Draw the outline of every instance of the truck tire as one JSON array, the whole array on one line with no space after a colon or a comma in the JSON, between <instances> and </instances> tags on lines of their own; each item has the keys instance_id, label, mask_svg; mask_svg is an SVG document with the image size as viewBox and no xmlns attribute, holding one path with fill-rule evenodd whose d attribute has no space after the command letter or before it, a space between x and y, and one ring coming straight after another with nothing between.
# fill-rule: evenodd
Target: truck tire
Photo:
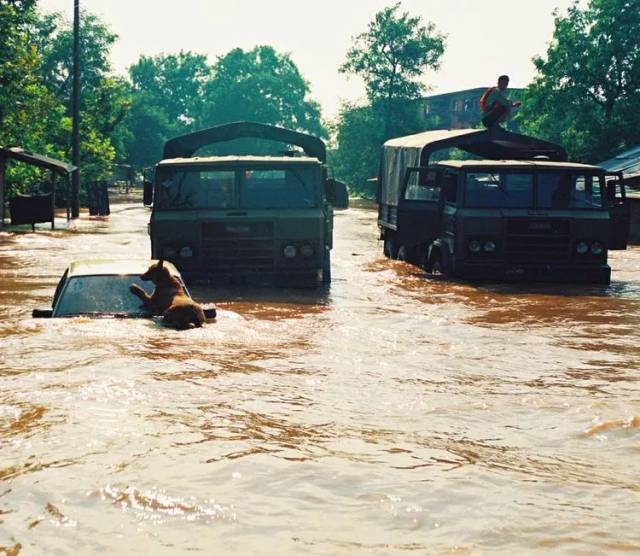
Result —
<instances>
[{"instance_id":1,"label":"truck tire","mask_svg":"<svg viewBox=\"0 0 640 556\"><path fill-rule=\"evenodd\" d=\"M331 251L328 249L326 249L325 256L323 264L322 273L322 283L326 285L331 284L331 255L330 257Z\"/></svg>"},{"instance_id":2,"label":"truck tire","mask_svg":"<svg viewBox=\"0 0 640 556\"><path fill-rule=\"evenodd\" d=\"M416 251L416 247L409 247L405 245L401 245L398 249L397 254L397 259L411 264L415 264L417 260Z\"/></svg>"},{"instance_id":3,"label":"truck tire","mask_svg":"<svg viewBox=\"0 0 640 556\"><path fill-rule=\"evenodd\" d=\"M444 268L442 259L442 255L439 249L435 249L429 254L429 258L426 270L433 275L442 275L444 272Z\"/></svg>"},{"instance_id":4,"label":"truck tire","mask_svg":"<svg viewBox=\"0 0 640 556\"><path fill-rule=\"evenodd\" d=\"M384 242L383 251L385 257L396 260L398 256L398 248L396 244L395 239L392 234L386 234L384 238Z\"/></svg>"}]
</instances>

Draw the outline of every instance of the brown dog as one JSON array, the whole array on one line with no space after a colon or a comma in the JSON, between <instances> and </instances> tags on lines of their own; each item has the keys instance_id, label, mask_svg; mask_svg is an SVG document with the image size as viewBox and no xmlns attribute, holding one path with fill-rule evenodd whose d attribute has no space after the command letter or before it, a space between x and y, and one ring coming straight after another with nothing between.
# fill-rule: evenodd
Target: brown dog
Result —
<instances>
[{"instance_id":1,"label":"brown dog","mask_svg":"<svg viewBox=\"0 0 640 556\"><path fill-rule=\"evenodd\" d=\"M151 281L156 286L150 297L138 284L130 284L130 291L140 298L153 315L162 315L166 323L178 329L182 330L192 327L200 327L207 321L202 307L190 298L186 293L184 288L178 279L171 275L170 271L163 266L163 260L151 265L147 271L139 277L144 281Z\"/></svg>"}]
</instances>

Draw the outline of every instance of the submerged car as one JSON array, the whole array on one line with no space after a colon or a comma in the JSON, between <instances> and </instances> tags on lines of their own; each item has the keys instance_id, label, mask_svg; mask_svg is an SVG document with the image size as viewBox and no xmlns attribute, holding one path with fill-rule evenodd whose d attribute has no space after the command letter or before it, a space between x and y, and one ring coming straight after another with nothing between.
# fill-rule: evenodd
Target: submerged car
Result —
<instances>
[{"instance_id":1,"label":"submerged car","mask_svg":"<svg viewBox=\"0 0 640 556\"><path fill-rule=\"evenodd\" d=\"M129 289L131 284L137 284L149 294L153 292L154 287L153 283L141 280L140 276L156 261L147 259L129 259L125 260L103 259L86 259L72 262L62 276L55 290L51 308L43 309L34 309L32 314L33 318L49 318L82 316L95 317L149 318L154 316ZM185 288L187 295L191 297L177 268L165 260L164 265ZM207 319L215 318L217 311L213 308L204 308Z\"/></svg>"}]
</instances>

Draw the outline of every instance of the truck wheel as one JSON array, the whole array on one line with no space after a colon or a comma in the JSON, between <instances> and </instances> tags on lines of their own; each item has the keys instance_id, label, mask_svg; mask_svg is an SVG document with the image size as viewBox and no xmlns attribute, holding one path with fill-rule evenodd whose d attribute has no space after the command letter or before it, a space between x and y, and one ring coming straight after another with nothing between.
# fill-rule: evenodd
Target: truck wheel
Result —
<instances>
[{"instance_id":1,"label":"truck wheel","mask_svg":"<svg viewBox=\"0 0 640 556\"><path fill-rule=\"evenodd\" d=\"M322 284L331 284L331 256L330 258L331 251L328 249L326 249L325 256L323 264L322 273Z\"/></svg>"},{"instance_id":2,"label":"truck wheel","mask_svg":"<svg viewBox=\"0 0 640 556\"><path fill-rule=\"evenodd\" d=\"M392 259L397 259L398 255L398 249L395 243L395 240L392 235L386 235L384 239L384 243L383 252L386 257Z\"/></svg>"},{"instance_id":3,"label":"truck wheel","mask_svg":"<svg viewBox=\"0 0 640 556\"><path fill-rule=\"evenodd\" d=\"M414 248L403 245L401 245L398 249L397 255L397 259L411 264L415 263L417 258L416 255L416 249Z\"/></svg>"}]
</instances>

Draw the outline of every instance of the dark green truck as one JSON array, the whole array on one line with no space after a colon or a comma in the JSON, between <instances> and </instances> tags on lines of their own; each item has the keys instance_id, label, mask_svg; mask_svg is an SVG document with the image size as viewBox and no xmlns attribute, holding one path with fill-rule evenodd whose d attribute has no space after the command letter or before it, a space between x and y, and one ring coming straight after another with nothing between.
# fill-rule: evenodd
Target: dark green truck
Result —
<instances>
[{"instance_id":1,"label":"dark green truck","mask_svg":"<svg viewBox=\"0 0 640 556\"><path fill-rule=\"evenodd\" d=\"M491 130L437 130L391 140L384 144L378 187L380 239L384 241L384 255L419 264L431 272L440 272L472 280L499 280L590 282L606 284L610 282L611 269L607 262L608 250L626 249L629 226L629 209L620 175L608 173L596 166L566 162L566 153L562 147L530 137L495 129ZM435 152L452 148L476 157L464 160L429 161Z\"/></svg>"},{"instance_id":2,"label":"dark green truck","mask_svg":"<svg viewBox=\"0 0 640 556\"><path fill-rule=\"evenodd\" d=\"M212 128L172 139L165 145L164 159L156 165L153 180L145 183L145 204L153 204L149 228L152 258L172 260L188 279L216 283L244 281L279 285L308 286L331 282L330 252L333 246L333 209L347 207L348 199L345 185L327 175L325 144L316 137L281 128L250 122L238 122ZM202 147L243 138L266 140L301 147L304 153L263 156L247 155L193 156Z\"/></svg>"}]
</instances>

